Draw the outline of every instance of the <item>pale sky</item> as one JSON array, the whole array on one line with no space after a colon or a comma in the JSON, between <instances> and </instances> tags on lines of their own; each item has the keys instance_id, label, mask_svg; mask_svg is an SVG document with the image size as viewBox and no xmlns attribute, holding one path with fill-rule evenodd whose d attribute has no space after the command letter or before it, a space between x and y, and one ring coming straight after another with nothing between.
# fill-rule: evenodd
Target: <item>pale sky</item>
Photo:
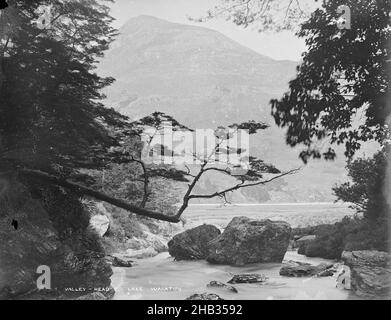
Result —
<instances>
[{"instance_id":1,"label":"pale sky","mask_svg":"<svg viewBox=\"0 0 391 320\"><path fill-rule=\"evenodd\" d=\"M117 19L114 26L118 28L130 18L141 15L149 15L164 19L173 22L203 26L220 32L243 45L252 49L259 53L270 57L277 60L291 60L298 61L305 48L304 41L298 38L291 32L272 33L258 32L252 28L244 29L222 19L216 19L202 23L195 23L188 20L188 16L195 18L205 16L208 9L212 9L218 0L116 0L112 6L112 16Z\"/></svg>"}]
</instances>

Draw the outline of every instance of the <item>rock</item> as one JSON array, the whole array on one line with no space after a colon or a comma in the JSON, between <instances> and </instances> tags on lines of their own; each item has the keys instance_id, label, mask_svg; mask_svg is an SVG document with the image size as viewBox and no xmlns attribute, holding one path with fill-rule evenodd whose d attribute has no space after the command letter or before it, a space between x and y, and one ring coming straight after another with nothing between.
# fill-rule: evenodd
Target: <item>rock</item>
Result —
<instances>
[{"instance_id":1,"label":"rock","mask_svg":"<svg viewBox=\"0 0 391 320\"><path fill-rule=\"evenodd\" d=\"M230 280L227 282L231 284L248 283L261 283L266 281L267 279L267 277L265 275L261 274L237 274L239 275L234 275L234 277Z\"/></svg>"},{"instance_id":2,"label":"rock","mask_svg":"<svg viewBox=\"0 0 391 320\"><path fill-rule=\"evenodd\" d=\"M316 236L314 235L309 235L298 238L299 239L295 240L295 243L298 248L298 254L305 255L307 246L312 242L316 240Z\"/></svg>"},{"instance_id":3,"label":"rock","mask_svg":"<svg viewBox=\"0 0 391 320\"><path fill-rule=\"evenodd\" d=\"M145 238L139 238L135 237L126 240L126 247L130 249L131 250L145 250L149 248L155 249L154 250L158 253L160 253L168 251L168 248L163 238L161 238L158 236L145 232Z\"/></svg>"},{"instance_id":4,"label":"rock","mask_svg":"<svg viewBox=\"0 0 391 320\"><path fill-rule=\"evenodd\" d=\"M43 196L38 189L34 190L34 196L32 196L29 189L14 177L7 178L8 186L0 196L0 299L30 299L44 297L51 299L75 299L87 292L78 292L67 290L67 288L110 288L112 272L110 264L105 261L104 252L99 243L95 231L93 234L89 224L90 215L78 200L54 188L48 188ZM37 267L43 265L50 267L51 285L52 290L40 290L46 292L37 292ZM10 224L13 219L19 221L19 227L16 231Z\"/></svg>"},{"instance_id":5,"label":"rock","mask_svg":"<svg viewBox=\"0 0 391 320\"><path fill-rule=\"evenodd\" d=\"M221 234L220 230L216 226L204 224L176 235L168 243L169 253L177 260L191 260L204 259L207 257L209 250L209 245L210 241L214 239Z\"/></svg>"},{"instance_id":6,"label":"rock","mask_svg":"<svg viewBox=\"0 0 391 320\"><path fill-rule=\"evenodd\" d=\"M289 224L281 221L261 220L252 220L246 217L234 217L226 228L224 232L210 243L210 252L207 258L207 262L218 264L243 265L251 263L268 262L276 262L281 263L288 248L291 229Z\"/></svg>"},{"instance_id":7,"label":"rock","mask_svg":"<svg viewBox=\"0 0 391 320\"><path fill-rule=\"evenodd\" d=\"M371 250L365 250L361 251L354 251L352 252L344 251L342 255L342 259L346 266L350 268L350 273L351 288L358 296L363 297L375 298L378 297L386 297L390 298L391 286L391 255L386 252Z\"/></svg>"},{"instance_id":8,"label":"rock","mask_svg":"<svg viewBox=\"0 0 391 320\"><path fill-rule=\"evenodd\" d=\"M293 238L298 240L302 239L301 243L294 242L298 245L298 253L310 257L318 257L326 259L340 259L343 248L343 237L345 233L343 230L341 221L333 224L324 224L301 228L294 228L292 231Z\"/></svg>"},{"instance_id":9,"label":"rock","mask_svg":"<svg viewBox=\"0 0 391 320\"><path fill-rule=\"evenodd\" d=\"M185 299L188 300L225 300L216 294L208 293L202 293L200 294L195 294Z\"/></svg>"},{"instance_id":10,"label":"rock","mask_svg":"<svg viewBox=\"0 0 391 320\"><path fill-rule=\"evenodd\" d=\"M326 277L333 276L335 272L335 270L329 269L322 271L317 274L316 276L321 277Z\"/></svg>"},{"instance_id":11,"label":"rock","mask_svg":"<svg viewBox=\"0 0 391 320\"><path fill-rule=\"evenodd\" d=\"M159 253L166 252L168 251L168 247L164 238L158 236L151 233L148 233L146 239L147 242Z\"/></svg>"},{"instance_id":12,"label":"rock","mask_svg":"<svg viewBox=\"0 0 391 320\"><path fill-rule=\"evenodd\" d=\"M224 289L234 293L238 293L238 290L234 287L218 281L211 281L207 286L207 287L214 288Z\"/></svg>"},{"instance_id":13,"label":"rock","mask_svg":"<svg viewBox=\"0 0 391 320\"><path fill-rule=\"evenodd\" d=\"M132 262L134 261L130 261L123 259L122 259L118 257L114 257L112 264L113 266L118 267L132 267Z\"/></svg>"},{"instance_id":14,"label":"rock","mask_svg":"<svg viewBox=\"0 0 391 320\"><path fill-rule=\"evenodd\" d=\"M316 237L315 235L308 235L306 236L301 237L297 239L296 240L296 241L299 245L303 243L310 242L308 241L313 241L317 238Z\"/></svg>"},{"instance_id":15,"label":"rock","mask_svg":"<svg viewBox=\"0 0 391 320\"><path fill-rule=\"evenodd\" d=\"M90 219L90 225L92 229L96 231L99 235L99 236L103 237L109 229L110 225L110 221L108 217L104 215L93 215Z\"/></svg>"},{"instance_id":16,"label":"rock","mask_svg":"<svg viewBox=\"0 0 391 320\"><path fill-rule=\"evenodd\" d=\"M140 259L153 257L157 255L158 253L154 248L150 247L149 248L137 250L130 249L126 250L126 255L132 258Z\"/></svg>"},{"instance_id":17,"label":"rock","mask_svg":"<svg viewBox=\"0 0 391 320\"><path fill-rule=\"evenodd\" d=\"M107 296L106 298L102 293L98 292L92 292L94 293L90 293L77 298L76 300L107 300Z\"/></svg>"},{"instance_id":18,"label":"rock","mask_svg":"<svg viewBox=\"0 0 391 320\"><path fill-rule=\"evenodd\" d=\"M157 251L159 253L165 252L168 251L167 242L163 237L154 234L148 231L144 231L143 234L143 238L133 237L132 238L127 240L126 242L131 248L136 250L145 249L149 247L151 247Z\"/></svg>"},{"instance_id":19,"label":"rock","mask_svg":"<svg viewBox=\"0 0 391 320\"><path fill-rule=\"evenodd\" d=\"M336 270L332 270L334 264L322 263L317 266L306 263L296 262L290 261L285 265L281 268L279 274L282 276L292 277L296 277L325 276L332 276Z\"/></svg>"}]
</instances>

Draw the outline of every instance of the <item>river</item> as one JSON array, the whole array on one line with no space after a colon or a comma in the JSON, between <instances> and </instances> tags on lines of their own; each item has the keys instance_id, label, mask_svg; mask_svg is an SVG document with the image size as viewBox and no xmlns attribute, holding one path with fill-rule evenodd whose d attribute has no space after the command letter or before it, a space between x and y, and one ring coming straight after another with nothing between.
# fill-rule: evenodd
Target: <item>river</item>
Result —
<instances>
[{"instance_id":1,"label":"river","mask_svg":"<svg viewBox=\"0 0 391 320\"><path fill-rule=\"evenodd\" d=\"M135 265L131 268L123 268L113 267L112 284L116 291L114 299L127 300L139 300L184 299L195 293L201 293L206 292L215 293L227 300L244 299L253 300L276 299L335 299L342 300L355 298L350 292L336 287L337 274L332 277L306 278L295 278L283 277L279 275L280 263L254 264L243 267L226 266L209 264L205 261L175 261L165 252L154 257L137 260ZM344 216L354 214L346 205L328 204L320 204L246 205L223 207L215 205L207 205L191 206L186 213L186 227L190 228L203 223L211 223L223 227L235 216L243 215L257 219L269 218L275 220L287 220L293 227L340 221ZM261 273L267 276L268 280L262 284L235 284L239 293L233 293L220 289L207 288L206 286L211 280L226 282L235 274L242 273ZM292 260L317 264L330 261L325 259L315 258L309 258L299 255L294 251L287 251L284 260Z\"/></svg>"}]
</instances>

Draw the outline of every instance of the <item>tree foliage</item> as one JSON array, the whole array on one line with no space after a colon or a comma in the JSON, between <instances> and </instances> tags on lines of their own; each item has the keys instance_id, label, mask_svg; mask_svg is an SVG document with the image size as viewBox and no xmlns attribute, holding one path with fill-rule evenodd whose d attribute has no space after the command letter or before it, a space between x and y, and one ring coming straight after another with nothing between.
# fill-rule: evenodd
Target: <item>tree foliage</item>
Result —
<instances>
[{"instance_id":1,"label":"tree foliage","mask_svg":"<svg viewBox=\"0 0 391 320\"><path fill-rule=\"evenodd\" d=\"M194 198L224 197L226 193L242 188L263 184L289 173L281 173L273 166L254 158L249 159L250 168L244 173L237 174L232 166L216 167L204 158L201 162L201 169L194 175L189 171L185 172L169 166L146 166L141 157L140 146L136 139L148 128L153 128L151 139L169 121L174 130L193 131L180 124L170 116L157 112L134 123L112 109L105 108L101 102L104 97L100 90L112 83L114 79L100 77L94 71L98 58L101 58L116 34L111 25L113 19L104 3L111 0L24 0L9 0L9 8L1 15L0 52L0 169L15 171L23 178L61 187L79 197L90 196L144 216L174 222L178 222L189 201ZM150 194L154 192L150 184L152 178L159 178L160 186L165 178L171 181L189 181L189 187L183 199L183 205L173 216L145 208ZM192 192L200 177L211 169L236 177L240 182L225 190L219 190L209 195L197 195ZM97 187L97 176L91 172L99 172L115 165L111 183L118 183L121 187L115 191L112 185L106 194L104 185ZM231 137L224 133L225 128L220 128L213 152L217 154L229 153L240 154L244 151L224 145ZM250 122L232 125L231 129L246 129L252 134L267 127L264 123ZM142 204L133 204L138 187L133 182L120 184L121 176L144 183ZM264 177L265 173L278 175L269 179ZM115 163L129 164L116 167ZM124 170L129 170L128 175L123 175ZM140 168L134 170L136 164Z\"/></svg>"},{"instance_id":2,"label":"tree foliage","mask_svg":"<svg viewBox=\"0 0 391 320\"><path fill-rule=\"evenodd\" d=\"M312 6L308 5L308 1L298 0L220 0L218 4L212 9L208 11L206 16L192 20L202 22L210 19L222 17L238 25L246 28L251 25L255 25L258 31L277 31L288 30L296 28L299 23L308 18Z\"/></svg>"},{"instance_id":3,"label":"tree foliage","mask_svg":"<svg viewBox=\"0 0 391 320\"><path fill-rule=\"evenodd\" d=\"M173 196L172 189L177 193L185 189L179 209L174 213L168 202L165 207L169 209L169 214L179 220L191 201L195 199L208 199L218 197L226 201L226 194L244 188L266 184L282 176L296 172L296 169L283 173L271 164L266 163L262 160L248 155L243 146L234 147L232 141L238 138L238 130L243 130L254 136L258 131L267 129L268 125L262 122L250 121L223 127L218 127L214 132L214 141L212 146L203 145L200 150L193 150L187 159L192 160L192 164L186 163L182 165L174 163L170 165L164 163L164 158L176 155L164 141L165 128L169 126L172 132L190 133L194 139L205 137L197 137L195 131L183 125L171 116L161 112L155 112L132 123L133 132L119 149L129 158L131 163L138 165L138 170L130 172L128 165L115 165L108 175L117 182L109 184L113 186L127 184L130 191L127 195L115 194L117 196L130 201L135 201L131 197L140 197L134 189L136 181L143 184L142 198L139 206L150 208L152 203L156 202L156 197L163 203L155 186L159 185L164 191L166 197L170 197L172 201L178 202L180 194ZM198 194L194 192L201 178L212 170L232 177L232 185L222 190L217 190L210 194ZM144 148L149 149L160 148L156 154L158 158L152 161L140 150ZM247 168L242 168L236 163L231 162L230 157L234 155L240 157L243 163L247 163ZM187 188L181 188L175 190L173 182L180 182L187 183ZM271 178L264 175L273 175Z\"/></svg>"},{"instance_id":4,"label":"tree foliage","mask_svg":"<svg viewBox=\"0 0 391 320\"><path fill-rule=\"evenodd\" d=\"M372 220L383 219L389 217L391 210L390 206L387 202L384 189L388 178L387 174L388 162L390 154L386 151L389 147L377 153L371 158L359 158L351 162L347 165L348 175L351 179L351 182L346 182L334 188L333 190L339 200L352 203L355 209L359 212L363 213L365 217Z\"/></svg>"},{"instance_id":5,"label":"tree foliage","mask_svg":"<svg viewBox=\"0 0 391 320\"><path fill-rule=\"evenodd\" d=\"M209 199L218 197L226 201L227 194L240 189L262 185L264 185L284 176L296 173L300 169L293 169L286 172L282 172L273 165L266 163L262 160L252 156L248 156L243 146L231 147L230 141L237 138L238 130L245 130L251 135L256 134L258 131L267 129L269 126L262 122L257 122L252 120L250 121L231 125L227 127L220 127L215 130L215 142L209 153L197 150L191 155L195 161L199 161L200 165L193 171L187 166L187 175L190 181L182 202L177 214L178 218L185 211L189 203L193 199ZM202 177L210 171L218 172L230 176L236 182L222 190L218 190L209 194L198 194L194 193L195 188ZM242 163L242 164L233 163L230 160L230 155L237 155ZM244 168L243 164L247 164ZM224 154L226 156L220 157Z\"/></svg>"},{"instance_id":6,"label":"tree foliage","mask_svg":"<svg viewBox=\"0 0 391 320\"><path fill-rule=\"evenodd\" d=\"M1 16L0 62L2 71L0 86L0 124L1 150L0 161L3 166L30 168L67 176L81 168L99 168L112 161L118 160L118 155L109 152L111 147L117 145L120 139L119 130L126 127L126 118L113 110L104 108L100 101L103 97L99 90L113 82L113 78L101 78L94 71L95 65L114 37L115 31L111 26L112 19L109 14L109 9L98 0L65 1L43 0L35 1L29 0L25 1L13 0ZM40 21L43 10L50 10L50 18L43 27Z\"/></svg>"},{"instance_id":7,"label":"tree foliage","mask_svg":"<svg viewBox=\"0 0 391 320\"><path fill-rule=\"evenodd\" d=\"M302 24L297 36L305 38L308 49L303 55L303 61L297 69L297 76L289 83L289 91L279 100L275 99L271 101L273 114L276 124L287 129L287 143L292 146L302 144L307 147L300 155L305 162L310 157L324 157L328 159L335 157L335 150L330 148L322 154L314 145L318 141L327 138L331 144L345 144L345 156L351 158L364 141L374 140L383 143L389 133L386 120L390 113L390 47L391 24L390 20L391 2L386 0L334 0L326 2L312 14L309 20ZM351 29L339 29L337 25L338 9L339 5L348 5L351 10Z\"/></svg>"}]
</instances>

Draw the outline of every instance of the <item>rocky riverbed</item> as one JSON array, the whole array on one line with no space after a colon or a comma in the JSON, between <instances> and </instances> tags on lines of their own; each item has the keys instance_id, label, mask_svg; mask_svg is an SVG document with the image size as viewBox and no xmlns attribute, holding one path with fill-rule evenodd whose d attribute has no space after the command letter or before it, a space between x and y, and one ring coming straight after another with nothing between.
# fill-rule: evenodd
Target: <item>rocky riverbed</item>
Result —
<instances>
[{"instance_id":1,"label":"rocky riverbed","mask_svg":"<svg viewBox=\"0 0 391 320\"><path fill-rule=\"evenodd\" d=\"M134 266L130 268L113 267L112 284L116 292L114 299L125 299L133 300L144 299L151 300L178 299L182 300L195 294L214 293L224 299L231 300L242 299L255 300L270 299L268 300L293 299L358 299L349 291L337 288L337 274L327 277L308 277L302 278L280 276L281 263L260 263L237 267L222 265L213 265L204 260L182 261L176 261L167 253L162 253L154 257L136 260ZM235 274L263 274L267 280L257 283L243 283L229 284L238 291L236 292L223 287L209 285L213 280L222 283L226 283L232 279ZM288 251L283 262L296 261L310 263L314 265L333 262L328 260L317 258L307 258L292 251Z\"/></svg>"},{"instance_id":2,"label":"rocky riverbed","mask_svg":"<svg viewBox=\"0 0 391 320\"><path fill-rule=\"evenodd\" d=\"M358 299L351 292L338 287L338 273L343 270L339 265L333 266L337 261L302 256L291 250L286 252L285 256L276 262L244 264L240 263L236 266L221 264L212 264L205 260L206 256L202 256L203 249L189 245L190 253L175 259L167 251L152 257L147 257L142 259L132 258L132 268L113 267L112 284L116 292L114 299L178 299L210 297L218 297L229 300L242 299L254 300L259 299ZM323 218L317 221L330 223L340 220L345 215L350 213L346 207L322 204L312 205L306 206L302 205L284 206L273 205L267 206L255 206L241 207L241 213L252 218L261 219L283 220L292 223L294 227L313 225L317 217L321 217L320 212L324 212L328 219ZM211 222L222 230L238 211L238 207L192 207L187 215L186 230L202 224ZM289 268L289 272L281 274L281 270L284 266ZM179 239L179 245L188 243L183 237ZM262 281L246 281L249 279L262 279ZM193 237L200 235L196 231ZM302 272L309 272L302 277ZM319 275L323 271L323 276Z\"/></svg>"}]
</instances>

